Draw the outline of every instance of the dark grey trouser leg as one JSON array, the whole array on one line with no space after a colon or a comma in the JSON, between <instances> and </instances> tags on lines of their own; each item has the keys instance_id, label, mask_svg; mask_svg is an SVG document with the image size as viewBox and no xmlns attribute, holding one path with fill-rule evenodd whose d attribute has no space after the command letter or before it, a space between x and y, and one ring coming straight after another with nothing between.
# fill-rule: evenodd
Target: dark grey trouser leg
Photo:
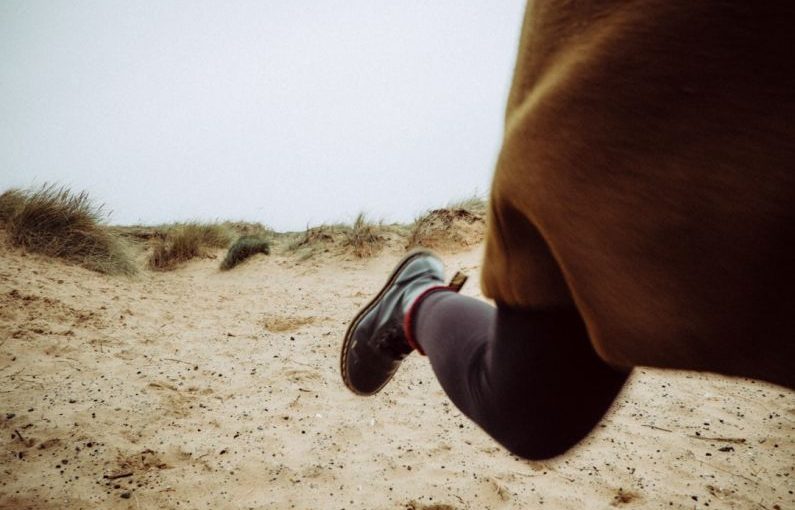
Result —
<instances>
[{"instance_id":1,"label":"dark grey trouser leg","mask_svg":"<svg viewBox=\"0 0 795 510\"><path fill-rule=\"evenodd\" d=\"M549 458L565 452L596 426L621 389L628 375L606 365L593 350L582 320L574 308L546 310L514 310L502 307L496 308L478 300L451 292L440 291L430 294L421 301L413 316L415 337L429 358L433 369L445 392L459 409L511 452L521 457L532 459Z\"/></svg>"}]
</instances>

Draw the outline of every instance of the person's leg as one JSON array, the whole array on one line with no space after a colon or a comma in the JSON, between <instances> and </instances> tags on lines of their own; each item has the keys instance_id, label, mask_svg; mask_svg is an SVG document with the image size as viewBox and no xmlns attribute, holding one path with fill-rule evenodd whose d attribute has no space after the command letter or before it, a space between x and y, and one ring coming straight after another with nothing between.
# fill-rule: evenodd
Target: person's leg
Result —
<instances>
[{"instance_id":1,"label":"person's leg","mask_svg":"<svg viewBox=\"0 0 795 510\"><path fill-rule=\"evenodd\" d=\"M575 308L547 310L515 310L494 307L476 299L445 291L435 291L422 298L411 311L411 335L427 355L441 386L459 409L515 455L533 459L547 458L563 453L584 437L601 419L622 387L628 374L616 371L601 361L591 346L584 324Z\"/></svg>"}]
</instances>

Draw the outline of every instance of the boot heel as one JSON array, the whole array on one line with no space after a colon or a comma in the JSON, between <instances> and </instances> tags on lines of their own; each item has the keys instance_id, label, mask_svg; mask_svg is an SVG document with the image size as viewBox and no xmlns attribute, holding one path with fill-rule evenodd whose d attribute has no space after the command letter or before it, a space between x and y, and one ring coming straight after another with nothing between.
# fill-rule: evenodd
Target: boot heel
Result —
<instances>
[{"instance_id":1,"label":"boot heel","mask_svg":"<svg viewBox=\"0 0 795 510\"><path fill-rule=\"evenodd\" d=\"M464 285L468 279L469 276L458 270L452 278L448 286L449 289L454 291L454 292L458 293Z\"/></svg>"}]
</instances>

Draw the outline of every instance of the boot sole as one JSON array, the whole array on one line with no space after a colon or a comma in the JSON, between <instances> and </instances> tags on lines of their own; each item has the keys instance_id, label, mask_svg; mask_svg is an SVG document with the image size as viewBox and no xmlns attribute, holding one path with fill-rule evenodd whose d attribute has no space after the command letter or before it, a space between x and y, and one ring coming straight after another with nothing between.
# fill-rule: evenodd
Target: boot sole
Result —
<instances>
[{"instance_id":1,"label":"boot sole","mask_svg":"<svg viewBox=\"0 0 795 510\"><path fill-rule=\"evenodd\" d=\"M399 274L406 266L409 263L419 256L430 256L437 257L431 251L423 249L416 249L407 254L398 264L391 274L387 282L376 296L364 307L360 310L351 322L346 332L341 349L340 364L340 371L344 384L349 390L358 395L365 396L373 395L378 392L390 381L394 374L385 380L383 384L374 391L369 393L361 392L354 388L349 380L346 368L348 354L352 341L353 332L363 317L373 309L387 291L395 282Z\"/></svg>"}]
</instances>

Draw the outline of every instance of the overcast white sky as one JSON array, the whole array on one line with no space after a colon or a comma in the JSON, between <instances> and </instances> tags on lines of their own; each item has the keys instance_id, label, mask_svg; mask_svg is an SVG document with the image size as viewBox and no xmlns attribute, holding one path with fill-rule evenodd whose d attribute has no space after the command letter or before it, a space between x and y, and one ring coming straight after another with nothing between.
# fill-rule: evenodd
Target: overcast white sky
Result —
<instances>
[{"instance_id":1,"label":"overcast white sky","mask_svg":"<svg viewBox=\"0 0 795 510\"><path fill-rule=\"evenodd\" d=\"M113 210L112 222L121 224L222 219L258 220L280 230L295 230L324 222L349 221L360 211L387 221L408 221L426 209L488 189L500 142L504 107L517 48L524 0L472 1L279 0L275 1L67 1L1 0L0 5L0 190L58 182L84 191Z\"/></svg>"}]
</instances>

